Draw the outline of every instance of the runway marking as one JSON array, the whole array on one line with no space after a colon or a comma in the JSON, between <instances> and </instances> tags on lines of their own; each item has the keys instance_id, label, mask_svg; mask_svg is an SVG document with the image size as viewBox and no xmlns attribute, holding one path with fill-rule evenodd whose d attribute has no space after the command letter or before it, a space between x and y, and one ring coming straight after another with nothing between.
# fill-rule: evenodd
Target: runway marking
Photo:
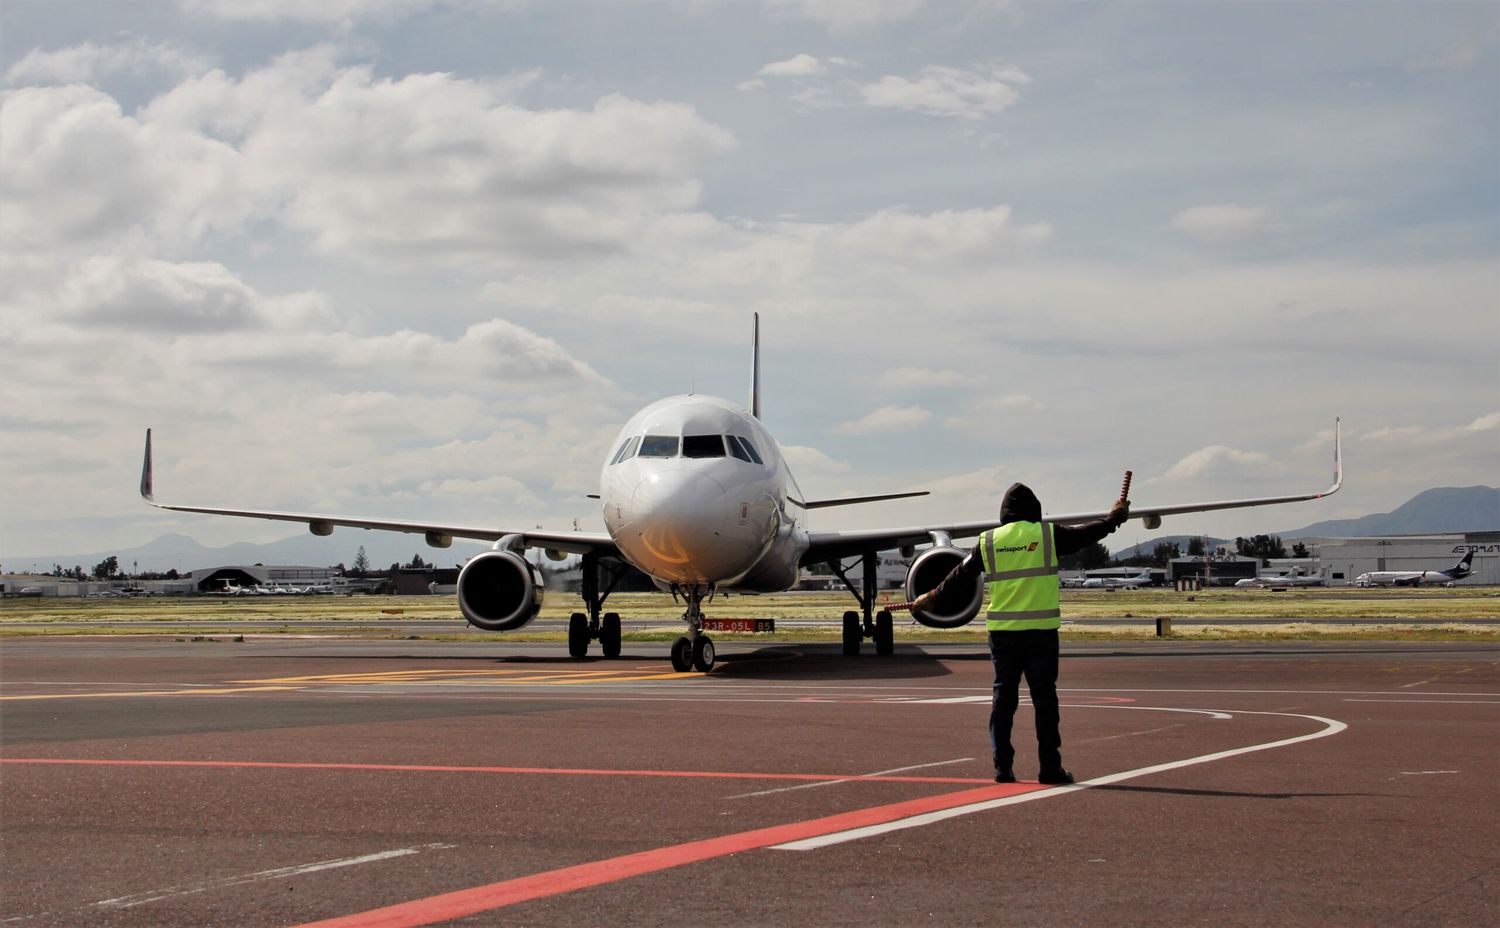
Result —
<instances>
[{"instance_id":1,"label":"runway marking","mask_svg":"<svg viewBox=\"0 0 1500 928\"><path fill-rule=\"evenodd\" d=\"M129 908L160 900L240 885L354 866L418 854L427 851L453 848L458 845L442 843L432 843L352 857L279 868L203 881L172 888L144 892L95 902L93 906L103 908Z\"/></svg>"},{"instance_id":2,"label":"runway marking","mask_svg":"<svg viewBox=\"0 0 1500 928\"><path fill-rule=\"evenodd\" d=\"M907 772L913 770L973 761L973 757L964 757L945 761L911 765L843 779L831 780L734 795L725 798L732 799L749 798L834 785L865 779Z\"/></svg>"},{"instance_id":3,"label":"runway marking","mask_svg":"<svg viewBox=\"0 0 1500 928\"><path fill-rule=\"evenodd\" d=\"M1060 795L1167 771L1323 738L1339 733L1348 727L1346 723L1319 716L1273 712L1240 712L1245 715L1265 715L1306 719L1324 723L1325 727L1317 732L1276 741L1227 750L1086 780L1076 784L1046 788L1020 795L951 807L906 818L776 845L772 849L805 851L872 837L1018 803Z\"/></svg>"},{"instance_id":4,"label":"runway marking","mask_svg":"<svg viewBox=\"0 0 1500 928\"><path fill-rule=\"evenodd\" d=\"M776 773L772 772L651 770L442 765L417 765L301 762L65 758L0 758L0 764L14 765L245 769L324 770L435 773L473 773L515 775L538 775L796 781L813 783L834 782L916 783L969 785L990 782L984 778L920 776Z\"/></svg>"},{"instance_id":5,"label":"runway marking","mask_svg":"<svg viewBox=\"0 0 1500 928\"><path fill-rule=\"evenodd\" d=\"M1324 723L1324 728L1309 734L1219 752L1100 777L1072 785L1050 787L1035 783L999 784L859 810L605 859L307 924L297 928L411 928L459 919L531 900L544 898L754 849L809 850L911 828L1026 801L1060 795L1156 773L1322 738L1346 730L1346 723L1318 716L1273 712L1243 712L1247 715L1265 715L1306 719Z\"/></svg>"},{"instance_id":6,"label":"runway marking","mask_svg":"<svg viewBox=\"0 0 1500 928\"><path fill-rule=\"evenodd\" d=\"M454 920L540 898L544 898L760 848L821 833L893 819L973 801L1041 789L1037 783L998 784L875 807L645 851L554 870L298 926L302 928L409 928Z\"/></svg>"},{"instance_id":7,"label":"runway marking","mask_svg":"<svg viewBox=\"0 0 1500 928\"><path fill-rule=\"evenodd\" d=\"M1406 699L1387 698L1383 699L1345 699L1344 702L1359 703L1395 703L1418 704L1460 704L1483 705L1500 705L1500 701L1470 700L1448 700L1426 699Z\"/></svg>"},{"instance_id":8,"label":"runway marking","mask_svg":"<svg viewBox=\"0 0 1500 928\"><path fill-rule=\"evenodd\" d=\"M17 695L0 696L0 701L26 701L95 698L127 698L173 696L219 695L296 690L301 687L283 686L252 686L248 687L172 690L103 692L47 694Z\"/></svg>"},{"instance_id":9,"label":"runway marking","mask_svg":"<svg viewBox=\"0 0 1500 928\"><path fill-rule=\"evenodd\" d=\"M1423 771L1403 771L1399 774L1411 776L1424 775L1458 774L1462 771L1454 770L1425 770Z\"/></svg>"}]
</instances>

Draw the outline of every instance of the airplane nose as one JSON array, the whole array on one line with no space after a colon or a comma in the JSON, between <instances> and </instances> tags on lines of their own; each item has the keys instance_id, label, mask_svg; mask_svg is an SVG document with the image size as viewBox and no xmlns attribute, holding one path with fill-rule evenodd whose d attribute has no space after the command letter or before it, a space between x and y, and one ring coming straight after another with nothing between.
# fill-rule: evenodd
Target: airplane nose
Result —
<instances>
[{"instance_id":1,"label":"airplane nose","mask_svg":"<svg viewBox=\"0 0 1500 928\"><path fill-rule=\"evenodd\" d=\"M739 553L723 534L728 513L725 487L707 475L683 471L669 471L647 476L635 489L631 503L632 517L617 540L633 559L655 576L683 582L699 582L723 579L733 575L738 565Z\"/></svg>"}]
</instances>

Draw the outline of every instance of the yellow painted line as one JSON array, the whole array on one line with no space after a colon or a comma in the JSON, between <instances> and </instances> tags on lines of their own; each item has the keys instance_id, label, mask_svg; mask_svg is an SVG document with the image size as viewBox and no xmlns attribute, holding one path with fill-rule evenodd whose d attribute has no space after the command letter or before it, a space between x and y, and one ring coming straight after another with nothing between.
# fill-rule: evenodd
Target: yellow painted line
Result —
<instances>
[{"instance_id":1,"label":"yellow painted line","mask_svg":"<svg viewBox=\"0 0 1500 928\"><path fill-rule=\"evenodd\" d=\"M0 701L45 700L94 698L122 698L172 696L219 695L242 693L297 690L302 687L282 686L255 686L249 687L181 690L167 691L128 691L0 696Z\"/></svg>"}]
</instances>

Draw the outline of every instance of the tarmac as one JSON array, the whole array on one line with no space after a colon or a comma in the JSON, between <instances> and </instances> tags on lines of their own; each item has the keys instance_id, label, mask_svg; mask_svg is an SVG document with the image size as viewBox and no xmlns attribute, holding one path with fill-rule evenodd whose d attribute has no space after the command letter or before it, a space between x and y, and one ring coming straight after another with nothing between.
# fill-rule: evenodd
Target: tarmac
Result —
<instances>
[{"instance_id":1,"label":"tarmac","mask_svg":"<svg viewBox=\"0 0 1500 928\"><path fill-rule=\"evenodd\" d=\"M168 637L7 639L0 644L0 926L791 925L1491 925L1500 921L1500 789L1500 645L1493 643L1163 641L1065 644L1061 670L1064 758L1081 782L1069 787L993 783L986 733L991 666L978 646L899 644L893 657L841 658L837 644L774 645L724 641L711 675L672 673L664 643L627 644L622 659L570 661L561 645L259 637ZM1015 731L1020 776L1036 773L1029 706L1022 704Z\"/></svg>"}]
</instances>

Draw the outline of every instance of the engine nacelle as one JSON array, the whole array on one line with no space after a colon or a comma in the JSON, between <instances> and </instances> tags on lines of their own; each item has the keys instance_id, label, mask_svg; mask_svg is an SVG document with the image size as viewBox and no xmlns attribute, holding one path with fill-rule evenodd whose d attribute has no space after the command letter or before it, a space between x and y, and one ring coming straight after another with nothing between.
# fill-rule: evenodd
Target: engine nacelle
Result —
<instances>
[{"instance_id":1,"label":"engine nacelle","mask_svg":"<svg viewBox=\"0 0 1500 928\"><path fill-rule=\"evenodd\" d=\"M521 628L535 618L542 605L544 590L543 579L537 568L514 551L487 551L469 560L460 573L457 586L457 597L462 614L470 624L488 631L508 631Z\"/></svg>"},{"instance_id":2,"label":"engine nacelle","mask_svg":"<svg viewBox=\"0 0 1500 928\"><path fill-rule=\"evenodd\" d=\"M913 617L924 626L946 629L961 627L974 619L981 607L984 585L981 579L977 579L972 590L950 590L929 610L913 610ZM952 547L933 547L921 553L910 565L905 585L906 597L911 600L934 588L966 557L968 552Z\"/></svg>"}]
</instances>

